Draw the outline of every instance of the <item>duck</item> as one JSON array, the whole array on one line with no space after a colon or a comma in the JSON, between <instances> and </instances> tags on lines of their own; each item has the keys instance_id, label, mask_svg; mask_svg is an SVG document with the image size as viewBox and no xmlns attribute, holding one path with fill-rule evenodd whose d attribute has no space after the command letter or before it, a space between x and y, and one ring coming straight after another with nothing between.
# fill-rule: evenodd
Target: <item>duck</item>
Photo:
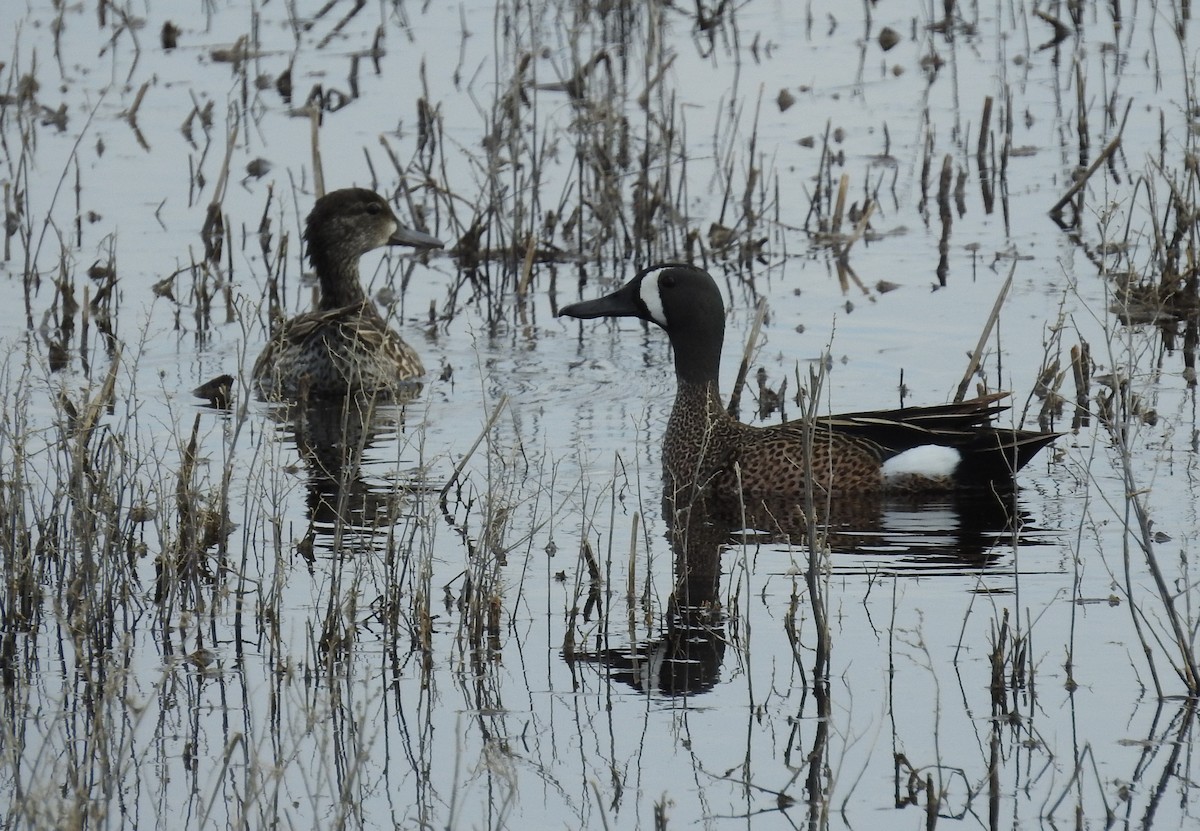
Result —
<instances>
[{"instance_id":1,"label":"duck","mask_svg":"<svg viewBox=\"0 0 1200 831\"><path fill-rule=\"evenodd\" d=\"M308 259L319 281L319 298L316 309L287 320L275 330L253 366L252 379L255 389L265 399L335 398L351 394L386 393L425 374L424 366L417 352L389 327L365 293L360 280L359 259L368 252L386 246L406 246L428 250L445 246L437 237L404 226L383 197L371 190L357 187L335 190L318 197L306 220L304 238Z\"/></svg>"},{"instance_id":2,"label":"duck","mask_svg":"<svg viewBox=\"0 0 1200 831\"><path fill-rule=\"evenodd\" d=\"M677 389L662 445L664 475L675 500L705 496L751 504L798 504L810 483L817 498L958 492L966 489L1013 490L1015 473L1061 434L999 427L993 421L1009 393L999 392L949 404L846 413L764 426L747 425L732 417L722 404L717 382L725 328L725 310L718 284L706 270L689 264L663 263L647 267L616 291L597 299L574 303L559 309L558 316L580 319L635 317L664 329L673 347Z\"/></svg>"}]
</instances>

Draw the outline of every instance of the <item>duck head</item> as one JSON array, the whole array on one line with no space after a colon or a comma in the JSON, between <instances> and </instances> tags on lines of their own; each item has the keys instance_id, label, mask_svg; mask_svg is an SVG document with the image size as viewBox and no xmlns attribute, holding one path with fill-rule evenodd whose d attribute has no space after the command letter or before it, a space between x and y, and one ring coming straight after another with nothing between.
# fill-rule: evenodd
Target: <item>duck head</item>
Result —
<instances>
[{"instance_id":1,"label":"duck head","mask_svg":"<svg viewBox=\"0 0 1200 831\"><path fill-rule=\"evenodd\" d=\"M424 249L443 248L443 243L431 235L405 227L385 200L373 191L361 188L347 188L330 192L319 198L307 218L304 235L308 257L322 284L322 308L336 308L362 299L362 292L358 285L358 259L367 252L387 245L400 245Z\"/></svg>"},{"instance_id":2,"label":"duck head","mask_svg":"<svg viewBox=\"0 0 1200 831\"><path fill-rule=\"evenodd\" d=\"M327 253L337 254L347 259L359 256L372 250L387 245L402 245L424 249L443 248L443 243L431 235L405 227L382 197L370 190L361 188L347 188L330 192L319 198L307 218L304 236L311 261Z\"/></svg>"},{"instance_id":3,"label":"duck head","mask_svg":"<svg viewBox=\"0 0 1200 831\"><path fill-rule=\"evenodd\" d=\"M632 280L616 291L599 299L572 304L561 309L558 315L584 319L603 317L634 317L654 323L666 331L674 349L677 374L682 382L703 383L717 380L723 339L725 312L720 290L711 276L705 270L687 264L665 263L643 269Z\"/></svg>"}]
</instances>

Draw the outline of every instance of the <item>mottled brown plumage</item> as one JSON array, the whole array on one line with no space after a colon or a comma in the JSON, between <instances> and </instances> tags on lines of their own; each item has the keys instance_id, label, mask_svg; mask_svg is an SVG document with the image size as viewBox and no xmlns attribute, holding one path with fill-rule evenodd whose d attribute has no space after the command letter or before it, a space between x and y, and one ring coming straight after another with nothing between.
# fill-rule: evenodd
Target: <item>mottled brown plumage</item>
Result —
<instances>
[{"instance_id":1,"label":"mottled brown plumage","mask_svg":"<svg viewBox=\"0 0 1200 831\"><path fill-rule=\"evenodd\" d=\"M997 428L991 421L1004 408L996 403L1007 394L994 394L955 404L845 414L818 419L810 424L799 421L764 427L749 426L730 417L721 403L717 379L724 332L724 309L718 286L705 271L688 265L666 264L642 270L630 283L604 298L566 306L559 314L580 318L633 316L655 323L667 331L674 349L678 388L663 443L664 470L673 496L705 494L719 498L749 497L759 501L802 499L810 471L816 496L863 494L938 492L975 487L1011 487L1013 474L1059 434ZM949 461L941 471L906 470L900 454L929 446L942 449L931 452ZM806 433L811 435L811 459L806 460Z\"/></svg>"},{"instance_id":2,"label":"mottled brown plumage","mask_svg":"<svg viewBox=\"0 0 1200 831\"><path fill-rule=\"evenodd\" d=\"M369 251L387 245L404 245L421 248L439 248L443 244L432 236L403 227L385 200L368 189L351 188L334 191L318 199L306 222L305 238L309 260L320 282L318 309L289 319L276 330L254 365L253 378L257 392L267 398L329 397L361 392L385 392L424 374L424 367L417 353L394 331L389 328L363 290L359 278L359 258Z\"/></svg>"}]
</instances>

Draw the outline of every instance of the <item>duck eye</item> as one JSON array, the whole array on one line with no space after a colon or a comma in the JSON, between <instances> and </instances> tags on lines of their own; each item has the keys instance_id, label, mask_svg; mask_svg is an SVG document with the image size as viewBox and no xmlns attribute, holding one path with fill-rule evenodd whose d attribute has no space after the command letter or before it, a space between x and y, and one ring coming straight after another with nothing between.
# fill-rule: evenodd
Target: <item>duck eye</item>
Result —
<instances>
[{"instance_id":1,"label":"duck eye","mask_svg":"<svg viewBox=\"0 0 1200 831\"><path fill-rule=\"evenodd\" d=\"M660 276L659 284L661 288L673 288L676 283L676 277L668 271Z\"/></svg>"},{"instance_id":2,"label":"duck eye","mask_svg":"<svg viewBox=\"0 0 1200 831\"><path fill-rule=\"evenodd\" d=\"M379 215L382 210L382 206L378 203L373 202L368 204L366 209L368 214L373 215Z\"/></svg>"}]
</instances>

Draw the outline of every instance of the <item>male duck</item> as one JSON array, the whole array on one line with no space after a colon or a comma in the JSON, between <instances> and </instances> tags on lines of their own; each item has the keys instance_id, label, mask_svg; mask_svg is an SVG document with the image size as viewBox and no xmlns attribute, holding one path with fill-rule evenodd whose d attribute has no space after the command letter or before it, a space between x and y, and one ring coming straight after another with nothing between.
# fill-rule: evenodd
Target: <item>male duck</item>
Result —
<instances>
[{"instance_id":1,"label":"male duck","mask_svg":"<svg viewBox=\"0 0 1200 831\"><path fill-rule=\"evenodd\" d=\"M599 299L568 305L558 314L583 319L602 317L635 317L655 323L667 332L674 351L678 390L663 442L664 469L675 497L702 489L722 500L740 495L758 500L795 500L804 494L806 469L811 468L816 495L857 495L946 491L968 488L1011 487L1013 474L1059 434L1007 429L992 426L991 417L1004 408L995 404L1005 393L989 395L959 403L837 415L819 419L812 427L812 459L805 465L805 425L798 421L763 427L750 426L733 419L721 404L717 379L726 319L720 291L712 277L701 268L680 264L661 264L645 269L619 290Z\"/></svg>"},{"instance_id":2,"label":"male duck","mask_svg":"<svg viewBox=\"0 0 1200 831\"><path fill-rule=\"evenodd\" d=\"M308 216L304 235L308 257L320 283L320 298L317 309L286 321L273 335L253 367L253 381L259 393L268 398L329 397L361 392L384 392L425 373L420 357L398 334L389 328L364 292L359 279L359 257L384 245L404 245L424 249L444 247L442 242L429 235L403 226L383 197L368 189L348 188L330 192L319 198Z\"/></svg>"}]
</instances>

